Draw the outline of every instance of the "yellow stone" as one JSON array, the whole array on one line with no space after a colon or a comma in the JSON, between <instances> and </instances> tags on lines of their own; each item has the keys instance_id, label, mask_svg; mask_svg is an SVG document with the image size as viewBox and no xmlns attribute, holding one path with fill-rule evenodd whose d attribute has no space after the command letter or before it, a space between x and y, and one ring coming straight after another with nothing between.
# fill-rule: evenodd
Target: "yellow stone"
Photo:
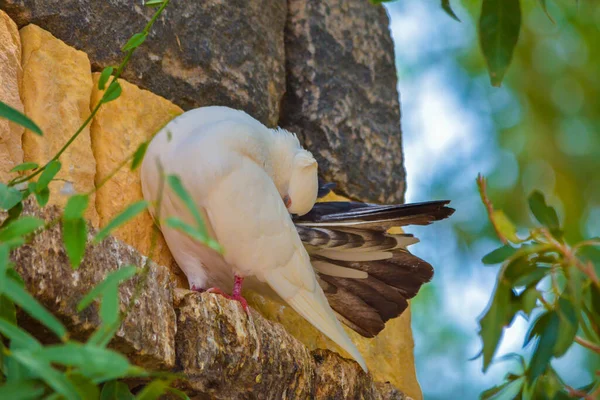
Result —
<instances>
[{"instance_id":1,"label":"yellow stone","mask_svg":"<svg viewBox=\"0 0 600 400\"><path fill-rule=\"evenodd\" d=\"M120 165L133 154L140 144L150 139L159 129L176 116L182 113L182 109L163 98L123 80L118 80L122 87L122 93L118 99L103 105L93 120L91 129L92 145L97 164L96 184L98 188L96 204L100 219L100 225L103 226L130 204L143 199L139 169L131 172L129 162L119 169ZM153 221L149 213L145 212L120 228L113 235L131 245L143 254L150 255L151 244L154 227ZM187 282L172 257L162 235L158 234L156 245L152 257L157 263L168 267L181 286L187 288ZM92 107L97 104L103 93L96 87L100 74L94 73L93 78ZM114 173L113 177L105 183L106 178Z\"/></svg>"},{"instance_id":2,"label":"yellow stone","mask_svg":"<svg viewBox=\"0 0 600 400\"><path fill-rule=\"evenodd\" d=\"M416 400L422 399L422 393L416 375L414 355L414 344L411 326L410 307L399 317L387 322L385 329L372 339L365 338L345 326L347 332L365 359L368 367L376 381L384 382L388 381L401 390L406 394ZM322 348L335 351L350 359L352 357L321 333L290 307L283 303L272 298L248 291L245 295L250 305L259 311L262 315L271 320L281 323L287 331L303 343L310 349ZM349 201L344 197L331 192L319 201Z\"/></svg>"},{"instance_id":3,"label":"yellow stone","mask_svg":"<svg viewBox=\"0 0 600 400\"><path fill-rule=\"evenodd\" d=\"M44 164L56 154L90 115L90 100L92 85L90 62L86 54L69 46L46 31L35 25L29 25L21 29L23 78L22 95L25 113L42 129L44 136L40 137L27 130L23 136L24 160ZM75 193L84 193L93 189L96 166L91 147L89 125L81 133L68 149L61 156L62 169L50 185L51 194L50 203L64 206L69 196ZM92 194L86 216L96 226L98 218L94 205L94 196Z\"/></svg>"},{"instance_id":4,"label":"yellow stone","mask_svg":"<svg viewBox=\"0 0 600 400\"><path fill-rule=\"evenodd\" d=\"M20 89L22 76L21 59L21 43L17 26L7 14L0 10L0 100L23 113L23 106L20 96ZM24 130L20 125L10 122L4 118L0 118L0 181L6 183L16 175L9 172L14 166L23 162L23 152L21 143Z\"/></svg>"}]
</instances>

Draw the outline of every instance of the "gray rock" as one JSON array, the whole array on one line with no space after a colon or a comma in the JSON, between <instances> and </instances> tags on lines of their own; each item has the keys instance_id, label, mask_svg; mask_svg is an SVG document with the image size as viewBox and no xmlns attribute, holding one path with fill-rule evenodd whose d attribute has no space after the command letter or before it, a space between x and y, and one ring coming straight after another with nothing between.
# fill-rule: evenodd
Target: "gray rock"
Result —
<instances>
[{"instance_id":1,"label":"gray rock","mask_svg":"<svg viewBox=\"0 0 600 400\"><path fill-rule=\"evenodd\" d=\"M313 387L315 365L309 350L300 342L288 334L280 324L268 321L252 310L251 317L247 316L238 303L230 301L221 296L205 293L201 294L177 289L178 302L177 313L177 353L178 363L188 380L183 387L191 395L190 391L207 394L216 399L248 398L259 399L310 399Z\"/></svg>"},{"instance_id":2,"label":"gray rock","mask_svg":"<svg viewBox=\"0 0 600 400\"><path fill-rule=\"evenodd\" d=\"M83 341L100 325L97 301L79 314L76 308L79 301L110 272L127 265L143 266L147 259L131 247L111 237L96 245L89 245L80 269L72 270L62 243L61 225L56 223L53 227L35 236L33 240L12 252L11 257L16 269L24 280L28 291L64 323L72 336ZM156 369L172 368L175 364L175 313L173 307L173 287L170 281L169 270L150 262L147 276L141 284L141 292L110 345L127 356L139 366ZM59 218L62 212L55 206L38 209L31 199L25 203L23 215L33 215L48 221ZM121 285L119 291L121 311L125 311L142 276L138 275ZM53 335L46 336L45 332L32 328L33 321L21 314L20 322L44 342L52 341ZM5 213L0 213L0 221L6 217ZM90 227L90 239L95 231Z\"/></svg>"},{"instance_id":3,"label":"gray rock","mask_svg":"<svg viewBox=\"0 0 600 400\"><path fill-rule=\"evenodd\" d=\"M271 126L277 123L281 98L283 94L285 81L283 36L286 12L286 0L233 0L227 1L210 0L206 1L172 1L154 27L146 42L136 51L123 76L127 80L164 97L186 109L207 105L224 105L242 109ZM109 1L87 0L0 0L0 8L6 11L20 27L30 23L37 24L68 44L86 52L89 56L94 70L99 71L106 66L119 64L124 55L120 49L132 34L142 30L155 10L142 6L142 0L113 0Z\"/></svg>"},{"instance_id":4,"label":"gray rock","mask_svg":"<svg viewBox=\"0 0 600 400\"><path fill-rule=\"evenodd\" d=\"M289 0L288 5L288 18L285 37L287 78L280 125L298 134L305 146L311 150L318 160L321 173L326 180L338 182L338 191L354 199L384 203L403 201L405 178L401 140L399 103L396 85L397 81L393 46L388 27L389 23L384 7L374 5L366 0Z\"/></svg>"}]
</instances>

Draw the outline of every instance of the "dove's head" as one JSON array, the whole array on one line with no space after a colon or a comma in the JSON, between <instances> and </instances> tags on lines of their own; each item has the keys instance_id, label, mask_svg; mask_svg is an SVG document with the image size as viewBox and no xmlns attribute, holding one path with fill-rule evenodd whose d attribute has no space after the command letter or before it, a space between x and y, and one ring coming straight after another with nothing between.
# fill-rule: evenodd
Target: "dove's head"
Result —
<instances>
[{"instance_id":1,"label":"dove's head","mask_svg":"<svg viewBox=\"0 0 600 400\"><path fill-rule=\"evenodd\" d=\"M310 152L300 149L293 158L291 174L288 187L287 196L284 200L290 213L299 215L303 215L309 212L313 207L317 199L318 185L318 178L317 174L318 166L317 162Z\"/></svg>"}]
</instances>

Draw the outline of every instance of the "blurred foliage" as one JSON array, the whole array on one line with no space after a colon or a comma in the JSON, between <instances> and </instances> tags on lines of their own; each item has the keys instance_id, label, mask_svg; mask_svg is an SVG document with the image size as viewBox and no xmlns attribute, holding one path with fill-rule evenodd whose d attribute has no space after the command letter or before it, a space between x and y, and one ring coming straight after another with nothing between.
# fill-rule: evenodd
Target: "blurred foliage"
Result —
<instances>
[{"instance_id":1,"label":"blurred foliage","mask_svg":"<svg viewBox=\"0 0 600 400\"><path fill-rule=\"evenodd\" d=\"M487 377L477 373L481 357L468 368L466 361L482 348L474 336L476 328L461 318L461 313L472 315L472 305L476 298L481 313L489 294L483 300L480 293L491 286L493 269L482 268L478 260L492 248L496 235L493 226L485 223L486 217L473 182L478 169L488 176L488 192L498 210L520 227L532 224L527 197L535 190L541 191L556 209L565 242L575 244L600 234L600 20L600 4L594 1L554 0L541 1L521 0L521 31L510 68L506 74L501 89L489 86L486 62L482 54L476 31L481 12L482 0L453 0L452 7L462 24L455 22L442 12L435 13L440 1L426 0L429 14L414 13L423 30L432 25L440 27L423 40L428 45L417 50L397 48L403 109L404 138L414 134L416 144L424 142L422 131L409 132L410 95L404 89L416 81L420 91L426 90L419 76L441 76L435 83L448 85L439 89L441 93L450 93L459 105L459 128L474 131L465 135L465 141L451 142L457 147L438 156L426 182L417 181L418 191L411 201L433 198L450 198L457 209L455 217L445 225L439 224L435 235L421 231L422 243L417 246L436 268L433 286L427 288L412 302L417 351L417 364L426 399L473 398L492 382L498 382L510 367L509 362L491 365ZM583 386L600 367L600 357L585 351L576 343L559 359L552 359L550 366L563 375L567 373L580 379L574 386ZM409 10L418 10L417 1L405 0L389 4L392 17L402 20L396 30L407 29L407 21L400 17ZM522 334L515 345L513 333L506 339L506 329L496 356L500 358L522 344ZM533 348L531 344L523 354L525 365L529 364ZM440 380L440 374L444 374L447 391L434 387ZM509 330L521 329L524 323L520 315ZM416 165L407 175L429 167ZM462 311L453 311L453 302L462 304ZM460 152L474 142L477 150ZM517 228L516 234L524 238L527 232ZM594 257L594 251L587 248L586 257ZM422 115L422 120L441 116Z\"/></svg>"},{"instance_id":2,"label":"blurred foliage","mask_svg":"<svg viewBox=\"0 0 600 400\"><path fill-rule=\"evenodd\" d=\"M144 43L152 26L171 0L147 0L145 5L158 8L141 32L134 34L122 49L126 54L120 66L104 68L97 87L105 92L90 115L57 153L44 165L28 162L17 165L10 171L16 175L10 182L0 184L0 210L6 212L0 227L0 399L70 399L103 400L156 399L168 393L175 398L189 399L186 394L170 386L180 376L169 373L156 373L132 365L125 356L107 347L141 292L156 243L157 229L155 229L149 254L142 267L124 266L110 273L78 302L77 311L81 312L94 304L102 322L84 343L71 339L64 324L29 293L10 258L10 252L31 241L35 236L60 223L63 243L72 268L79 269L88 245L88 227L84 214L89 204L89 197L131 161L131 170L137 169L144 156L149 142L144 142L89 193L77 194L70 197L60 218L48 222L32 216L22 216L23 202L30 196L34 197L41 208L47 204L51 194L48 186L61 170L60 156L77 138L103 105L118 98L122 91L118 79L136 49ZM138 201L128 206L104 226L94 237L93 243L98 243L116 229L147 209L150 204L145 201ZM55 335L58 344L45 345L18 325L17 309L27 314ZM209 236L196 206L186 203L196 218L196 227L180 222L177 227L218 251L222 251L221 246ZM20 125L43 137L43 132L31 119L0 101L0 116ZM122 313L119 301L119 285L139 273L140 276L128 305ZM160 197L154 205L159 211L165 180L169 182L175 193L184 201L189 200L189 195L176 176L163 175L160 184ZM135 397L126 384L119 380L133 378L144 382Z\"/></svg>"},{"instance_id":3,"label":"blurred foliage","mask_svg":"<svg viewBox=\"0 0 600 400\"><path fill-rule=\"evenodd\" d=\"M541 226L529 229L527 235L522 238L516 235L516 229L504 214L498 214L486 193L486 180L479 176L478 183L482 200L487 209L490 220L498 237L503 245L482 258L484 264L503 264L498 273L495 289L485 313L479 320L484 371L488 369L493 360L505 327L511 325L518 313L528 320L529 328L525 336L523 348L533 345L532 357L527 362L522 355L510 354L519 361L519 370L506 375L505 382L482 393L481 399L493 399L510 391L514 397L525 399L558 399L574 397L592 400L600 397L600 369L595 372L596 378L587 387L576 389L567 384L551 366L552 359L562 357L573 344L577 343L596 355L600 354L600 279L596 271L598 265L581 253L589 247L600 247L600 238L594 238L571 245L565 242L556 210L547 204L542 193L536 190L529 196L529 208Z\"/></svg>"}]
</instances>

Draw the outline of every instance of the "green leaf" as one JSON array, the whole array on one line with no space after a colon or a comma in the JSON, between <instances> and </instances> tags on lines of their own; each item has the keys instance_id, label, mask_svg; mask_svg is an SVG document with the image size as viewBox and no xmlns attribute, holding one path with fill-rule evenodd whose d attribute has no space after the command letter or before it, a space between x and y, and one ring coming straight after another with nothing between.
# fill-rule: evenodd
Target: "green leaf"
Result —
<instances>
[{"instance_id":1,"label":"green leaf","mask_svg":"<svg viewBox=\"0 0 600 400\"><path fill-rule=\"evenodd\" d=\"M169 388L168 387L167 392L171 393L177 397L184 400L190 400L186 393L183 392L174 388Z\"/></svg>"},{"instance_id":2,"label":"green leaf","mask_svg":"<svg viewBox=\"0 0 600 400\"><path fill-rule=\"evenodd\" d=\"M574 266L569 267L567 277L567 287L566 289L572 300L574 306L577 312L579 312L581 308L584 285L588 282L586 274Z\"/></svg>"},{"instance_id":3,"label":"green leaf","mask_svg":"<svg viewBox=\"0 0 600 400\"><path fill-rule=\"evenodd\" d=\"M122 88L120 84L117 80L113 80L103 95L101 99L102 104L103 103L108 103L115 100L120 97L120 96L122 92Z\"/></svg>"},{"instance_id":4,"label":"green leaf","mask_svg":"<svg viewBox=\"0 0 600 400\"><path fill-rule=\"evenodd\" d=\"M156 379L151 382L147 385L144 388L135 398L137 400L155 400L165 393L169 387L170 382L160 379Z\"/></svg>"},{"instance_id":5,"label":"green leaf","mask_svg":"<svg viewBox=\"0 0 600 400\"><path fill-rule=\"evenodd\" d=\"M132 50L140 46L146 39L148 35L148 34L144 32L140 32L133 35L124 46L123 45L122 51L126 52L127 51Z\"/></svg>"},{"instance_id":6,"label":"green leaf","mask_svg":"<svg viewBox=\"0 0 600 400\"><path fill-rule=\"evenodd\" d=\"M35 192L39 193L44 189L48 187L49 184L54 178L61 169L61 163L57 160L52 160L46 167L42 173L41 173L40 177L36 183Z\"/></svg>"},{"instance_id":7,"label":"green leaf","mask_svg":"<svg viewBox=\"0 0 600 400\"><path fill-rule=\"evenodd\" d=\"M138 270L135 266L125 266L109 274L85 296L79 303L77 307L78 312L80 312L91 304L93 300L107 292L111 287L117 287L121 282L130 278L136 274Z\"/></svg>"},{"instance_id":8,"label":"green leaf","mask_svg":"<svg viewBox=\"0 0 600 400\"><path fill-rule=\"evenodd\" d=\"M145 154L148 147L149 142L144 142L139 145L134 154L131 166L131 170L133 171L133 170L137 169L143 160Z\"/></svg>"},{"instance_id":9,"label":"green leaf","mask_svg":"<svg viewBox=\"0 0 600 400\"><path fill-rule=\"evenodd\" d=\"M18 202L15 206L8 210L8 216L0 226L0 230L6 226L19 218L23 210L23 204L22 202Z\"/></svg>"},{"instance_id":10,"label":"green leaf","mask_svg":"<svg viewBox=\"0 0 600 400\"><path fill-rule=\"evenodd\" d=\"M131 204L123 211L115 217L102 229L97 233L93 240L96 244L100 242L110 234L113 230L126 223L145 210L149 203L143 200Z\"/></svg>"},{"instance_id":11,"label":"green leaf","mask_svg":"<svg viewBox=\"0 0 600 400\"><path fill-rule=\"evenodd\" d=\"M548 228L553 231L560 229L557 212L554 208L547 205L543 194L539 191L535 191L528 197L529 206L536 219L540 223Z\"/></svg>"},{"instance_id":12,"label":"green leaf","mask_svg":"<svg viewBox=\"0 0 600 400\"><path fill-rule=\"evenodd\" d=\"M88 206L89 200L89 195L74 195L69 198L67 203L63 214L63 218L68 219L77 219L82 218Z\"/></svg>"},{"instance_id":13,"label":"green leaf","mask_svg":"<svg viewBox=\"0 0 600 400\"><path fill-rule=\"evenodd\" d=\"M34 194L38 203L40 207L44 207L48 202L49 201L50 191L48 187L44 187L41 191L37 192L38 191L34 192Z\"/></svg>"},{"instance_id":14,"label":"green leaf","mask_svg":"<svg viewBox=\"0 0 600 400\"><path fill-rule=\"evenodd\" d=\"M545 312L540 314L532 324L530 324L529 328L525 335L523 347L526 347L530 341L539 336L543 331L550 320L550 312Z\"/></svg>"},{"instance_id":15,"label":"green leaf","mask_svg":"<svg viewBox=\"0 0 600 400\"><path fill-rule=\"evenodd\" d=\"M61 373L52 368L50 364L42 361L34 356L32 352L22 350L12 351L11 357L13 358L22 365L23 365L33 372L42 379L57 392L69 399L81 399L77 391L71 382Z\"/></svg>"},{"instance_id":16,"label":"green leaf","mask_svg":"<svg viewBox=\"0 0 600 400\"><path fill-rule=\"evenodd\" d=\"M67 254L72 268L77 269L80 265L85 255L87 242L88 227L86 221L82 218L73 219L63 218L62 225L62 235L65 248Z\"/></svg>"},{"instance_id":17,"label":"green leaf","mask_svg":"<svg viewBox=\"0 0 600 400\"><path fill-rule=\"evenodd\" d=\"M531 383L545 371L549 364L553 354L555 345L559 335L559 329L560 319L556 312L553 311L546 314L549 315L548 320L542 332L540 332L540 336L533 353L527 372L528 381Z\"/></svg>"},{"instance_id":18,"label":"green leaf","mask_svg":"<svg viewBox=\"0 0 600 400\"><path fill-rule=\"evenodd\" d=\"M519 0L483 0L482 4L481 15L479 21L479 36L481 48L487 64L492 86L500 86L504 76L511 62L514 50L518 40L521 23L521 12Z\"/></svg>"},{"instance_id":19,"label":"green leaf","mask_svg":"<svg viewBox=\"0 0 600 400\"><path fill-rule=\"evenodd\" d=\"M559 331L557 340L553 350L554 350L553 355L558 358L565 354L573 343L579 327L579 324L576 311L570 301L563 297L560 297L558 303L558 307L557 311L560 318L559 323Z\"/></svg>"},{"instance_id":20,"label":"green leaf","mask_svg":"<svg viewBox=\"0 0 600 400\"><path fill-rule=\"evenodd\" d=\"M537 301L541 296L540 292L536 288L535 286L531 286L524 290L519 296L521 308L526 315L530 315L533 310L537 306Z\"/></svg>"},{"instance_id":21,"label":"green leaf","mask_svg":"<svg viewBox=\"0 0 600 400\"><path fill-rule=\"evenodd\" d=\"M146 0L144 4L145 6L150 7L157 7L163 4L165 0Z\"/></svg>"},{"instance_id":22,"label":"green leaf","mask_svg":"<svg viewBox=\"0 0 600 400\"><path fill-rule=\"evenodd\" d=\"M21 201L23 197L21 192L13 187L9 187L1 182L0 184L0 209L7 210L11 209Z\"/></svg>"},{"instance_id":23,"label":"green leaf","mask_svg":"<svg viewBox=\"0 0 600 400\"><path fill-rule=\"evenodd\" d=\"M505 245L501 247L494 250L483 257L482 260L483 263L488 265L501 263L505 261L505 260L513 255L517 252L517 249L509 245Z\"/></svg>"},{"instance_id":24,"label":"green leaf","mask_svg":"<svg viewBox=\"0 0 600 400\"><path fill-rule=\"evenodd\" d=\"M105 67L101 73L101 74L98 81L98 89L101 90L105 90L106 86L106 84L111 76L114 70L115 69L111 66L107 67Z\"/></svg>"},{"instance_id":25,"label":"green leaf","mask_svg":"<svg viewBox=\"0 0 600 400\"><path fill-rule=\"evenodd\" d=\"M85 195L74 195L69 198L63 214L62 225L62 232L65 248L72 268L78 268L84 257L86 249L88 228L85 220L83 217L84 213L87 208L89 200L89 196Z\"/></svg>"},{"instance_id":26,"label":"green leaf","mask_svg":"<svg viewBox=\"0 0 600 400\"><path fill-rule=\"evenodd\" d=\"M101 393L100 400L133 400L134 396L130 392L128 386L124 383L116 381L111 381L104 384Z\"/></svg>"},{"instance_id":27,"label":"green leaf","mask_svg":"<svg viewBox=\"0 0 600 400\"><path fill-rule=\"evenodd\" d=\"M41 136L43 135L41 129L30 119L19 111L0 101L0 118L5 118L19 125L20 125L38 135Z\"/></svg>"},{"instance_id":28,"label":"green leaf","mask_svg":"<svg viewBox=\"0 0 600 400\"><path fill-rule=\"evenodd\" d=\"M510 324L514 316L514 310L512 306L513 291L506 283L499 281L496 286L495 291L484 315L479 319L480 329L480 333L483 343L483 371L485 372L491 363L501 338L504 327Z\"/></svg>"},{"instance_id":29,"label":"green leaf","mask_svg":"<svg viewBox=\"0 0 600 400\"><path fill-rule=\"evenodd\" d=\"M196 204L190 195L184 187L179 177L175 175L169 175L167 178L167 182L176 194L184 203L194 218L197 225L199 231L203 236L208 237L208 234L206 229L205 224Z\"/></svg>"},{"instance_id":30,"label":"green leaf","mask_svg":"<svg viewBox=\"0 0 600 400\"><path fill-rule=\"evenodd\" d=\"M41 360L50 363L70 367L80 373L89 378L95 383L120 378L124 378L131 366L126 357L113 350L87 344L83 345L75 342L69 342L64 344L47 346L34 354Z\"/></svg>"},{"instance_id":31,"label":"green leaf","mask_svg":"<svg viewBox=\"0 0 600 400\"><path fill-rule=\"evenodd\" d=\"M20 400L39 399L45 390L44 386L39 382L32 380L20 380L14 382L0 384L0 399L18 399Z\"/></svg>"},{"instance_id":32,"label":"green leaf","mask_svg":"<svg viewBox=\"0 0 600 400\"><path fill-rule=\"evenodd\" d=\"M89 400L98 400L100 393L98 386L90 379L82 374L76 373L68 373L67 376L68 380L72 383L82 399Z\"/></svg>"},{"instance_id":33,"label":"green leaf","mask_svg":"<svg viewBox=\"0 0 600 400\"><path fill-rule=\"evenodd\" d=\"M39 218L28 216L24 216L12 222L5 227L0 231L0 242L7 242L15 238L22 237L35 231L41 227L44 226L45 222Z\"/></svg>"},{"instance_id":34,"label":"green leaf","mask_svg":"<svg viewBox=\"0 0 600 400\"><path fill-rule=\"evenodd\" d=\"M456 20L456 21L461 22L451 7L450 2L450 0L441 0L441 6L444 11L451 17Z\"/></svg>"},{"instance_id":35,"label":"green leaf","mask_svg":"<svg viewBox=\"0 0 600 400\"><path fill-rule=\"evenodd\" d=\"M62 323L52 314L47 310L21 286L12 279L7 279L5 283L5 295L18 305L33 318L41 323L53 332L60 338L64 340L67 336L67 331Z\"/></svg>"},{"instance_id":36,"label":"green leaf","mask_svg":"<svg viewBox=\"0 0 600 400\"><path fill-rule=\"evenodd\" d=\"M103 294L100 309L100 316L104 325L112 325L116 323L119 319L119 299L118 286L114 285L115 286L108 286Z\"/></svg>"},{"instance_id":37,"label":"green leaf","mask_svg":"<svg viewBox=\"0 0 600 400\"><path fill-rule=\"evenodd\" d=\"M202 243L207 243L208 238L205 236L195 228L186 223L177 217L171 216L165 220L167 226L180 231L188 235L194 239Z\"/></svg>"},{"instance_id":38,"label":"green leaf","mask_svg":"<svg viewBox=\"0 0 600 400\"><path fill-rule=\"evenodd\" d=\"M494 221L494 224L498 230L503 236L509 240L514 243L520 243L521 241L516 234L517 230L515 226L502 210L494 210L490 218Z\"/></svg>"},{"instance_id":39,"label":"green leaf","mask_svg":"<svg viewBox=\"0 0 600 400\"><path fill-rule=\"evenodd\" d=\"M31 350L35 350L41 348L41 344L32 336L24 330L20 328L4 318L0 318L0 333L4 336L12 341L11 346L16 346L20 348L26 348Z\"/></svg>"},{"instance_id":40,"label":"green leaf","mask_svg":"<svg viewBox=\"0 0 600 400\"><path fill-rule=\"evenodd\" d=\"M121 324L119 323L113 325L109 325L103 324L88 338L87 344L96 346L101 347L106 347L112 339L118 330Z\"/></svg>"},{"instance_id":41,"label":"green leaf","mask_svg":"<svg viewBox=\"0 0 600 400\"><path fill-rule=\"evenodd\" d=\"M555 22L554 20L550 14L547 8L547 1L545 0L538 0L544 12L550 21L554 24Z\"/></svg>"},{"instance_id":42,"label":"green leaf","mask_svg":"<svg viewBox=\"0 0 600 400\"><path fill-rule=\"evenodd\" d=\"M27 162L19 164L10 170L10 172L18 172L36 169L40 167L39 166L38 164L34 162Z\"/></svg>"},{"instance_id":43,"label":"green leaf","mask_svg":"<svg viewBox=\"0 0 600 400\"><path fill-rule=\"evenodd\" d=\"M529 286L533 286L538 284L551 270L550 268L542 267L536 267L535 269L531 270L515 279L513 283L514 287Z\"/></svg>"}]
</instances>

